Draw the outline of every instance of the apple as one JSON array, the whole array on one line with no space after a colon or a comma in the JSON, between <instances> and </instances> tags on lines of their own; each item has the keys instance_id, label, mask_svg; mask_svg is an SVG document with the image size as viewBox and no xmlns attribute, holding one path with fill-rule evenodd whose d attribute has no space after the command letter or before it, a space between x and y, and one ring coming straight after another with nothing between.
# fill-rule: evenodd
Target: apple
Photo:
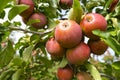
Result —
<instances>
[{"instance_id":1,"label":"apple","mask_svg":"<svg viewBox=\"0 0 120 80\"><path fill-rule=\"evenodd\" d=\"M89 73L85 72L78 72L76 75L77 80L93 80Z\"/></svg>"},{"instance_id":2,"label":"apple","mask_svg":"<svg viewBox=\"0 0 120 80\"><path fill-rule=\"evenodd\" d=\"M92 53L97 55L101 55L104 54L108 47L108 46L104 41L100 40L90 40L92 39L88 40L88 44L90 48Z\"/></svg>"},{"instance_id":3,"label":"apple","mask_svg":"<svg viewBox=\"0 0 120 80\"><path fill-rule=\"evenodd\" d=\"M34 2L31 0L17 0L17 4L24 4L29 6L30 7L21 13L20 12L20 16L21 16L26 19L28 19L33 12L34 10Z\"/></svg>"},{"instance_id":4,"label":"apple","mask_svg":"<svg viewBox=\"0 0 120 80\"><path fill-rule=\"evenodd\" d=\"M58 68L57 73L58 80L72 80L72 79L74 75L74 73L72 69L70 68L72 67L67 66L63 68Z\"/></svg>"},{"instance_id":5,"label":"apple","mask_svg":"<svg viewBox=\"0 0 120 80\"><path fill-rule=\"evenodd\" d=\"M73 0L60 0L59 3L62 9L69 9L71 6L72 8Z\"/></svg>"},{"instance_id":6,"label":"apple","mask_svg":"<svg viewBox=\"0 0 120 80\"><path fill-rule=\"evenodd\" d=\"M83 18L80 23L81 29L82 27L83 32L87 37L95 40L99 39L99 37L93 34L92 31L95 30L100 29L98 30L105 31L107 28L107 22L104 17L100 14L96 13L90 13L86 14Z\"/></svg>"},{"instance_id":7,"label":"apple","mask_svg":"<svg viewBox=\"0 0 120 80\"><path fill-rule=\"evenodd\" d=\"M44 28L47 23L47 17L42 13L34 13L30 16L29 20L31 21L34 20L32 21L39 20L31 24L31 26L37 29L39 29Z\"/></svg>"},{"instance_id":8,"label":"apple","mask_svg":"<svg viewBox=\"0 0 120 80\"><path fill-rule=\"evenodd\" d=\"M58 42L59 44L60 42L60 45L66 48L70 48L74 47L79 44L82 38L82 30L79 24L78 25L75 21L71 20L64 20L62 21L56 26L54 36L55 34L55 38Z\"/></svg>"},{"instance_id":9,"label":"apple","mask_svg":"<svg viewBox=\"0 0 120 80\"><path fill-rule=\"evenodd\" d=\"M86 43L82 42L80 43L78 43L80 44L75 47L67 50L66 53L66 57L69 63L76 65L81 65L88 60L90 56L90 52L91 52L89 47Z\"/></svg>"},{"instance_id":10,"label":"apple","mask_svg":"<svg viewBox=\"0 0 120 80\"><path fill-rule=\"evenodd\" d=\"M65 55L66 51L66 49L61 46L60 45L54 38L50 38L46 43L46 49L53 59L54 58L61 58Z\"/></svg>"}]
</instances>

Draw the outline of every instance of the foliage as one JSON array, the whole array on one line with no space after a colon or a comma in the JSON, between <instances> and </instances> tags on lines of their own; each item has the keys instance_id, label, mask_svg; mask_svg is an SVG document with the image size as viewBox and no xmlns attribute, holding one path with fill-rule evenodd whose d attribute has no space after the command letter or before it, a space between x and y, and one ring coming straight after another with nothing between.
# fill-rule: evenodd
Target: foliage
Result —
<instances>
[{"instance_id":1,"label":"foliage","mask_svg":"<svg viewBox=\"0 0 120 80\"><path fill-rule=\"evenodd\" d=\"M74 66L75 68L80 70L89 71L95 80L119 80L120 78L120 60L119 56L120 52L120 1L116 6L114 11L112 12L109 11L109 7L112 1L113 0L83 0L77 1L79 0L74 0L73 11L69 9L65 10L61 9L60 5L59 4L59 0L33 0L35 4L35 11L38 12L43 12L47 17L48 21L47 28L43 29L35 29L30 27L29 24L31 24L31 22L27 22L29 23L25 26L25 30L20 27L22 24L21 22L13 21L15 17L28 8L28 6L24 5L17 5L15 1L13 0L3 0L5 1L0 0L0 19L4 21L5 17L9 18L6 21L0 22L0 74L0 80L57 80L56 72L58 67L63 67L68 63L65 57L61 60L55 61L51 59L47 52L45 48L46 41L51 37L53 36L55 25L57 25L61 19L66 19L69 15L69 19L78 20L78 24L81 21L76 18L82 19L80 18L87 13L89 13L94 12L102 14L104 16L108 23L108 27L107 31L102 31L96 30L92 32L96 35L97 35L108 44L110 48L114 50L115 54L113 57L109 51L105 52L108 54L104 55L103 62L100 61L95 59L93 55L87 63L81 66ZM15 44L15 42L10 36L13 31L22 31L24 35L24 36L19 39ZM6 10L9 10L7 16ZM73 80L76 80L75 76ZM79 4L78 2L80 2L80 6ZM70 10L70 14L68 14L69 12ZM74 15L74 19L72 18Z\"/></svg>"}]
</instances>

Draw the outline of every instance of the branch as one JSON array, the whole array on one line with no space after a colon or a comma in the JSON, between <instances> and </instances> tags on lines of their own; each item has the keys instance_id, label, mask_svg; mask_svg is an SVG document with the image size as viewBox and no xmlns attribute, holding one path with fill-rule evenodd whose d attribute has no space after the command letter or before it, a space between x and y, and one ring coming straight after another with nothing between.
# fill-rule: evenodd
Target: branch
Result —
<instances>
[{"instance_id":1,"label":"branch","mask_svg":"<svg viewBox=\"0 0 120 80\"><path fill-rule=\"evenodd\" d=\"M24 31L22 32L26 33L30 33L40 35L46 34L51 32L55 29L53 29L43 32L38 32L27 30L21 28L11 27L9 26L8 28L12 30Z\"/></svg>"}]
</instances>

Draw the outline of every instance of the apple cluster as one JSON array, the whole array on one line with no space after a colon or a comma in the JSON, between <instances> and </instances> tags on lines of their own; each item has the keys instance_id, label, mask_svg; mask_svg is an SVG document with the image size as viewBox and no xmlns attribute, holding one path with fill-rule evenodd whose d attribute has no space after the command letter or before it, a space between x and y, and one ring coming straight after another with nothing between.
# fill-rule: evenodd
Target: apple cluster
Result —
<instances>
[{"instance_id":1,"label":"apple cluster","mask_svg":"<svg viewBox=\"0 0 120 80\"><path fill-rule=\"evenodd\" d=\"M17 4L20 5L22 4L27 5L30 7L21 13L20 12L20 16L21 16L24 23L27 24L27 22L31 22L31 24L30 25L35 28L37 29L41 29L44 28L47 23L47 18L44 13L40 12L35 12L34 9L35 4L34 4L33 0L17 0Z\"/></svg>"},{"instance_id":2,"label":"apple cluster","mask_svg":"<svg viewBox=\"0 0 120 80\"><path fill-rule=\"evenodd\" d=\"M75 65L84 65L85 62L88 61L89 58L91 53L98 55L104 54L108 47L107 44L103 41L97 36L92 33L93 30L97 30L97 29L102 31L106 31L107 29L107 22L104 17L100 14L96 13L89 13L84 16L79 25L76 21L72 20L61 20L59 24L55 27L54 34L54 36L49 39L46 43L46 49L53 59L59 59L64 57L68 60L68 64ZM73 74L71 69L67 67L67 68L66 67L58 69L57 75L59 80L70 80L73 78L71 78ZM80 80L83 78L79 76L82 75L87 74L82 72L78 74L78 80ZM87 37L89 39L87 43L85 43L84 38L85 37ZM91 80L93 79L87 79L87 77L89 78L89 76L87 76L84 80ZM69 75L70 77L65 76L65 75Z\"/></svg>"}]
</instances>

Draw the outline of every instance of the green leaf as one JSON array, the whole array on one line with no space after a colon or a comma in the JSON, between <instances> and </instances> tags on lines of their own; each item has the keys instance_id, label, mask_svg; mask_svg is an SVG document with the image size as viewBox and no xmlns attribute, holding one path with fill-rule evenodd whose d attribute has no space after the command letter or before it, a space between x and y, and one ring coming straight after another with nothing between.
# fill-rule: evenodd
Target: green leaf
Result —
<instances>
[{"instance_id":1,"label":"green leaf","mask_svg":"<svg viewBox=\"0 0 120 80\"><path fill-rule=\"evenodd\" d=\"M8 40L8 45L7 46L0 54L0 67L3 67L9 64L9 63L13 57L15 53L15 51L14 51L12 43L9 41Z\"/></svg>"},{"instance_id":2,"label":"green leaf","mask_svg":"<svg viewBox=\"0 0 120 80\"><path fill-rule=\"evenodd\" d=\"M112 65L113 68L117 70L120 70L120 61L116 61L118 62L114 62Z\"/></svg>"},{"instance_id":3,"label":"green leaf","mask_svg":"<svg viewBox=\"0 0 120 80\"><path fill-rule=\"evenodd\" d=\"M69 20L73 20L77 22L78 23L80 23L81 18L83 14L83 10L80 4L79 0L72 0L74 1L73 4L73 5L69 12L68 17Z\"/></svg>"},{"instance_id":4,"label":"green leaf","mask_svg":"<svg viewBox=\"0 0 120 80\"><path fill-rule=\"evenodd\" d=\"M68 63L67 59L64 57L61 62L59 66L60 67L65 67Z\"/></svg>"},{"instance_id":5,"label":"green leaf","mask_svg":"<svg viewBox=\"0 0 120 80\"><path fill-rule=\"evenodd\" d=\"M12 76L12 80L20 80L20 77L22 73L23 75L23 70L22 69L18 69Z\"/></svg>"},{"instance_id":6,"label":"green leaf","mask_svg":"<svg viewBox=\"0 0 120 80\"><path fill-rule=\"evenodd\" d=\"M23 60L26 62L30 61L31 57L32 51L34 47L32 44L31 46L30 46L26 48L25 49L23 52Z\"/></svg>"},{"instance_id":7,"label":"green leaf","mask_svg":"<svg viewBox=\"0 0 120 80\"><path fill-rule=\"evenodd\" d=\"M14 56L14 57L11 62L12 67L13 66L17 66L21 67L23 62L23 60L18 56Z\"/></svg>"},{"instance_id":8,"label":"green leaf","mask_svg":"<svg viewBox=\"0 0 120 80\"><path fill-rule=\"evenodd\" d=\"M46 67L51 67L52 66L52 62L49 60L47 59L49 58L43 57L38 58L43 62Z\"/></svg>"},{"instance_id":9,"label":"green leaf","mask_svg":"<svg viewBox=\"0 0 120 80\"><path fill-rule=\"evenodd\" d=\"M102 39L107 43L109 47L111 47L116 53L117 54L119 55L120 53L120 44L115 38L109 37L105 39Z\"/></svg>"},{"instance_id":10,"label":"green leaf","mask_svg":"<svg viewBox=\"0 0 120 80\"><path fill-rule=\"evenodd\" d=\"M0 14L9 2L14 1L12 0L3 0L5 1L1 0L0 1Z\"/></svg>"},{"instance_id":11,"label":"green leaf","mask_svg":"<svg viewBox=\"0 0 120 80\"><path fill-rule=\"evenodd\" d=\"M100 74L94 65L93 65L89 63L85 64L85 65L87 69L88 69L95 80L102 80Z\"/></svg>"},{"instance_id":12,"label":"green leaf","mask_svg":"<svg viewBox=\"0 0 120 80\"><path fill-rule=\"evenodd\" d=\"M12 20L15 16L19 14L25 10L29 8L29 6L22 4L21 5L17 5L13 6L13 9L12 7L8 14L9 21L10 20Z\"/></svg>"},{"instance_id":13,"label":"green leaf","mask_svg":"<svg viewBox=\"0 0 120 80\"><path fill-rule=\"evenodd\" d=\"M5 11L3 10L0 14L0 18L3 19L4 19L5 15Z\"/></svg>"},{"instance_id":14,"label":"green leaf","mask_svg":"<svg viewBox=\"0 0 120 80\"><path fill-rule=\"evenodd\" d=\"M0 76L0 80L8 80L11 75L12 73L13 75L14 70L11 68L7 70L2 72Z\"/></svg>"}]
</instances>

